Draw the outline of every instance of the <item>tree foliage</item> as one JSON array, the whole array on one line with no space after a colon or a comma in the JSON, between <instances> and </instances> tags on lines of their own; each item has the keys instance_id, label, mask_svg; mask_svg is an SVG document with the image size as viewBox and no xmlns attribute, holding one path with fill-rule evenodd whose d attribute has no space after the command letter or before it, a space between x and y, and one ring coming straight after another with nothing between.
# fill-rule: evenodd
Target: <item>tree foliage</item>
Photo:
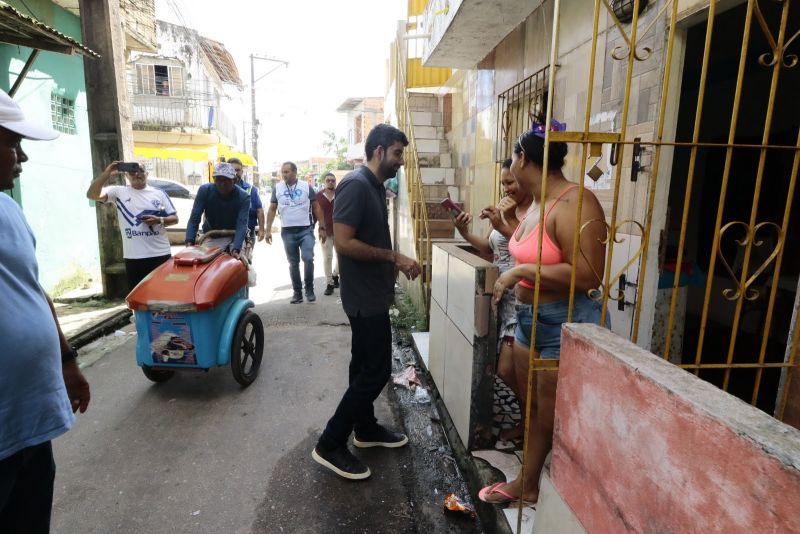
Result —
<instances>
[{"instance_id":1,"label":"tree foliage","mask_svg":"<svg viewBox=\"0 0 800 534\"><path fill-rule=\"evenodd\" d=\"M323 172L324 174L333 170L348 170L353 168L347 161L348 144L345 137L336 137L335 133L331 131L323 131L324 138L323 142L323 146L328 154L332 154L336 160L327 164Z\"/></svg>"}]
</instances>

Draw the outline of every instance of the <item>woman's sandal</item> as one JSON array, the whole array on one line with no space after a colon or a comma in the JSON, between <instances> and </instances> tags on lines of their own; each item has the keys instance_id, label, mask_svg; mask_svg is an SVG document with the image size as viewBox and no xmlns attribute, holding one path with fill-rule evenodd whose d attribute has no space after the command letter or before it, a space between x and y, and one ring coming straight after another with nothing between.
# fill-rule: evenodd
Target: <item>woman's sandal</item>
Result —
<instances>
[{"instance_id":1,"label":"woman's sandal","mask_svg":"<svg viewBox=\"0 0 800 534\"><path fill-rule=\"evenodd\" d=\"M481 489L478 494L478 498L482 501L491 504L501 505L504 504L515 503L519 501L519 497L513 495L502 489L507 484L503 482L499 482ZM527 501L523 501L524 505L535 509L536 503L532 503Z\"/></svg>"}]
</instances>

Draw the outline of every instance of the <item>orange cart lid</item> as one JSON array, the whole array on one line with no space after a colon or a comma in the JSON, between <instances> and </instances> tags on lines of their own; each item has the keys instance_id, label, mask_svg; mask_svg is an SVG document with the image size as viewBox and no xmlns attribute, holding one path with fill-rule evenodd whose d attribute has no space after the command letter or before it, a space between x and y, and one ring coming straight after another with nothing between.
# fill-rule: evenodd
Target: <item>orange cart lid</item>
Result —
<instances>
[{"instance_id":1,"label":"orange cart lid","mask_svg":"<svg viewBox=\"0 0 800 534\"><path fill-rule=\"evenodd\" d=\"M217 306L232 296L247 284L247 270L242 262L224 253L217 247L188 247L157 268L132 290L126 299L129 308L135 311L155 310L160 311L204 311Z\"/></svg>"}]
</instances>

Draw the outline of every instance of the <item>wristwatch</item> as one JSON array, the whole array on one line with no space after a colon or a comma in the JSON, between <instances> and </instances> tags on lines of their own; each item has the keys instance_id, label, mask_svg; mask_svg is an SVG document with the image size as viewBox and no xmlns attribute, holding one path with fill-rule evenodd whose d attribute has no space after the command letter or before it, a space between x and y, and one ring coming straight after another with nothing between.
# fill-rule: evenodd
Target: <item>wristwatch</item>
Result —
<instances>
[{"instance_id":1,"label":"wristwatch","mask_svg":"<svg viewBox=\"0 0 800 534\"><path fill-rule=\"evenodd\" d=\"M74 360L78 357L78 351L74 347L70 347L68 351L62 352L61 357L62 364Z\"/></svg>"}]
</instances>

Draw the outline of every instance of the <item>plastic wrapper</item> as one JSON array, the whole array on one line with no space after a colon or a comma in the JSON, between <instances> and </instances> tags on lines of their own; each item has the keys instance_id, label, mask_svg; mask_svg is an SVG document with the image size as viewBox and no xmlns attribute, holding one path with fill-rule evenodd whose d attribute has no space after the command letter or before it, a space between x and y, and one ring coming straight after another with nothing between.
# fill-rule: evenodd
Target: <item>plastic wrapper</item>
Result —
<instances>
[{"instance_id":1,"label":"plastic wrapper","mask_svg":"<svg viewBox=\"0 0 800 534\"><path fill-rule=\"evenodd\" d=\"M472 518L476 517L475 508L470 504L466 502L452 492L446 495L443 503L443 507L446 512L459 513L468 515Z\"/></svg>"}]
</instances>

